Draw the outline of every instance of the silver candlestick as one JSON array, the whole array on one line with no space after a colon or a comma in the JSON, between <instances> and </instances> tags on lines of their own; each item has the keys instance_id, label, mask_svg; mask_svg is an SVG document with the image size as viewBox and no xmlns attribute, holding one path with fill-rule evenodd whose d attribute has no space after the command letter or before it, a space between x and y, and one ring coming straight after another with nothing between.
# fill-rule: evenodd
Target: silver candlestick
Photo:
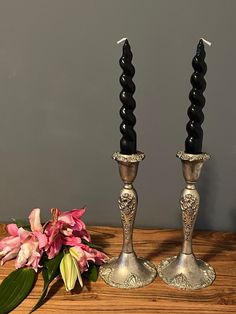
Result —
<instances>
[{"instance_id":1,"label":"silver candlestick","mask_svg":"<svg viewBox=\"0 0 236 314\"><path fill-rule=\"evenodd\" d=\"M119 203L119 207L121 214L121 218L123 229L123 246L119 257L114 257L100 267L100 275L106 283L113 287L129 289L141 287L151 283L155 278L157 273L156 268L152 263L136 256L133 247L133 239L132 241L134 223L137 209L138 201L137 193L132 184L136 177L138 169L139 162L145 158L144 154L140 152L130 155L125 155L118 152L113 154L113 159L117 161L121 178L124 183L124 185L120 193Z\"/></svg>"},{"instance_id":2,"label":"silver candlestick","mask_svg":"<svg viewBox=\"0 0 236 314\"><path fill-rule=\"evenodd\" d=\"M210 159L209 155L204 153L200 154L189 154L181 151L177 153L177 157L181 159L183 168L183 175L186 182L186 188L181 192L180 203L182 215L184 239L181 252L178 256L171 257L161 261L158 267L158 273L161 279L169 285L176 287L176 288L190 290L199 289L211 285L215 278L215 272L213 268L205 262L196 258L192 250L192 235L199 207L200 198L195 186L195 184L200 175L203 164L206 160Z\"/></svg>"}]
</instances>

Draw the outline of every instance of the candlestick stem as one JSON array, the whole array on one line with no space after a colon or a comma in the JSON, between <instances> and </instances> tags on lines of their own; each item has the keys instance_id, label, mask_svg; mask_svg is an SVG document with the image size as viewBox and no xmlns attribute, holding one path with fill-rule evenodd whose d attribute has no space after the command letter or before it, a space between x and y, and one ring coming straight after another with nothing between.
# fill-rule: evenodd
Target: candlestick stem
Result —
<instances>
[{"instance_id":1,"label":"candlestick stem","mask_svg":"<svg viewBox=\"0 0 236 314\"><path fill-rule=\"evenodd\" d=\"M137 209L137 194L135 190L132 185L133 184L124 184L124 186L122 190L121 191L119 202L119 206L121 213L121 219L123 227L123 243L122 252L127 253L132 253L133 251L133 243L132 239L133 233L133 227Z\"/></svg>"},{"instance_id":2,"label":"candlestick stem","mask_svg":"<svg viewBox=\"0 0 236 314\"><path fill-rule=\"evenodd\" d=\"M192 235L199 207L200 198L195 186L195 184L199 178L204 161L208 160L211 157L207 154L189 154L182 152L178 152L177 157L181 158L183 169L183 175L186 182L186 186L182 192L180 198L180 203L182 214L183 230L184 238L181 251L178 256L171 257L161 261L158 267L158 274L166 283L180 289L192 290L207 287L215 280L215 273L213 268L202 260L196 258L192 249Z\"/></svg>"},{"instance_id":3,"label":"candlestick stem","mask_svg":"<svg viewBox=\"0 0 236 314\"><path fill-rule=\"evenodd\" d=\"M133 187L133 182L135 179L137 174L139 162L145 158L144 154L138 151L136 154L126 155L120 153L116 153L112 156L118 163L121 178L124 184L120 194L119 200L118 202L120 211L123 230L123 243L122 250L118 258L112 258L100 267L100 274L104 281L108 284L115 287L128 289L142 287L152 282L156 276L156 269L154 265L147 261L141 258L138 258L133 248L133 229L138 203L138 198L136 190Z\"/></svg>"}]
</instances>

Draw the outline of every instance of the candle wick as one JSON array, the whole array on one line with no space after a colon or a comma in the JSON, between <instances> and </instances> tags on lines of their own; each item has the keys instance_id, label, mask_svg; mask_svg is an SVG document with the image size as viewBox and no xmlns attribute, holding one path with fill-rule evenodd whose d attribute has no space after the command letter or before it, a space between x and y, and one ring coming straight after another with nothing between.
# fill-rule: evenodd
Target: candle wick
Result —
<instances>
[{"instance_id":1,"label":"candle wick","mask_svg":"<svg viewBox=\"0 0 236 314\"><path fill-rule=\"evenodd\" d=\"M125 41L127 38L123 37L125 38L123 38L118 41L117 40L117 44L119 44Z\"/></svg>"},{"instance_id":2,"label":"candle wick","mask_svg":"<svg viewBox=\"0 0 236 314\"><path fill-rule=\"evenodd\" d=\"M205 39L204 38L200 38L202 41L203 39L203 42L209 46L213 45L212 44L212 43Z\"/></svg>"}]
</instances>

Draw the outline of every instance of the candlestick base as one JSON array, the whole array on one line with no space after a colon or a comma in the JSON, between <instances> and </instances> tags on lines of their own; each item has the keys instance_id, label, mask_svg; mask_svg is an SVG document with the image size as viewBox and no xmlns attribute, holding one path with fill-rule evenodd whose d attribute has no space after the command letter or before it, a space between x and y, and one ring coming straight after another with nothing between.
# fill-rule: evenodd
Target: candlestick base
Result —
<instances>
[{"instance_id":1,"label":"candlestick base","mask_svg":"<svg viewBox=\"0 0 236 314\"><path fill-rule=\"evenodd\" d=\"M171 257L164 260L159 264L157 268L160 278L169 285L179 289L192 290L203 288L211 285L215 278L215 274L214 270L210 265L203 261L195 257L194 254L185 254L181 253L177 256Z\"/></svg>"},{"instance_id":2,"label":"candlestick base","mask_svg":"<svg viewBox=\"0 0 236 314\"><path fill-rule=\"evenodd\" d=\"M129 289L142 287L147 285L151 283L155 279L156 275L156 268L153 264L146 260L141 258L137 257L134 252L130 253L124 253L122 252L118 258L116 257L111 258L108 262L102 265L99 272L103 280L109 285L118 288Z\"/></svg>"}]
</instances>

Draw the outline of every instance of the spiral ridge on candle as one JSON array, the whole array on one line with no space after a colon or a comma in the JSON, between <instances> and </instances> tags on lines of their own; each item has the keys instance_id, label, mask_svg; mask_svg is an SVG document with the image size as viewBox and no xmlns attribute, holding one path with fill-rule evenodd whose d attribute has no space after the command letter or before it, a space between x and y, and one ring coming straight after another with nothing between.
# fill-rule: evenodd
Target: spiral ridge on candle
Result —
<instances>
[{"instance_id":1,"label":"spiral ridge on candle","mask_svg":"<svg viewBox=\"0 0 236 314\"><path fill-rule=\"evenodd\" d=\"M192 88L190 92L189 97L191 104L188 110L188 116L190 120L187 125L186 128L188 136L185 142L185 152L192 154L200 154L202 151L203 131L201 126L204 120L204 115L202 111L205 104L205 98L203 94L206 87L206 82L204 76L207 71L207 66L204 60L206 55L203 42L204 41L200 40L198 45L196 54L192 60L192 64L194 71L191 77Z\"/></svg>"},{"instance_id":2,"label":"spiral ridge on candle","mask_svg":"<svg viewBox=\"0 0 236 314\"><path fill-rule=\"evenodd\" d=\"M120 153L129 155L136 153L136 133L134 129L134 125L136 124L136 118L133 112L136 106L135 98L134 100L133 96L135 89L135 85L132 79L135 73L135 69L132 63L132 54L128 40L126 40L123 46L123 53L119 61L121 67L123 71L120 77L120 83L122 87L122 90L120 94L120 100L123 104L120 110L120 115L122 119L122 122L120 126L120 130L122 134L122 137L120 141Z\"/></svg>"}]
</instances>

